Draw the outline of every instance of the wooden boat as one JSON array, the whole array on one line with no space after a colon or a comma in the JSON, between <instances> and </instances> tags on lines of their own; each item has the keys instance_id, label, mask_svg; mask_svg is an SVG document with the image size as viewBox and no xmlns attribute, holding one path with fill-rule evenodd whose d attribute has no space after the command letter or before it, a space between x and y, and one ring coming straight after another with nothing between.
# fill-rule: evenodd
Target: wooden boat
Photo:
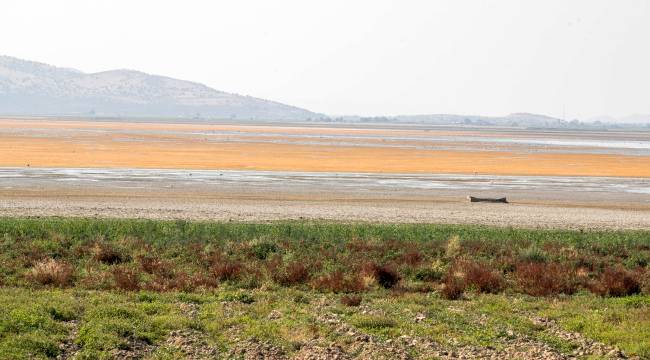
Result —
<instances>
[{"instance_id":1,"label":"wooden boat","mask_svg":"<svg viewBox=\"0 0 650 360\"><path fill-rule=\"evenodd\" d=\"M498 203L508 203L507 199L506 197L498 198L482 198L470 196L468 196L469 201L472 202L479 202Z\"/></svg>"}]
</instances>

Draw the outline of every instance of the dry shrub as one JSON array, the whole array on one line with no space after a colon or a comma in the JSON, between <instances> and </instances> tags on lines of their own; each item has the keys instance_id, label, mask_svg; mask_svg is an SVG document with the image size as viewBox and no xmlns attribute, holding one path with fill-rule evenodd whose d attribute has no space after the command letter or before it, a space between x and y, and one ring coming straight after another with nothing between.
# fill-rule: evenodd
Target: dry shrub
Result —
<instances>
[{"instance_id":1,"label":"dry shrub","mask_svg":"<svg viewBox=\"0 0 650 360\"><path fill-rule=\"evenodd\" d=\"M420 264L423 260L423 255L417 250L413 250L405 253L401 255L400 259L401 263L404 263L410 266L416 266Z\"/></svg>"},{"instance_id":2,"label":"dry shrub","mask_svg":"<svg viewBox=\"0 0 650 360\"><path fill-rule=\"evenodd\" d=\"M28 272L27 277L32 281L44 285L51 285L61 287L68 286L71 282L74 270L72 266L62 261L58 261L54 259L45 259L35 264L33 268Z\"/></svg>"},{"instance_id":3,"label":"dry shrub","mask_svg":"<svg viewBox=\"0 0 650 360\"><path fill-rule=\"evenodd\" d=\"M362 297L359 295L345 295L343 296L342 296L340 302L344 305L352 307L355 307L360 305L362 301Z\"/></svg>"},{"instance_id":4,"label":"dry shrub","mask_svg":"<svg viewBox=\"0 0 650 360\"><path fill-rule=\"evenodd\" d=\"M392 288L398 283L400 279L399 275L393 266L389 265L380 266L373 263L371 263L364 266L364 272L371 275L381 287L388 289Z\"/></svg>"},{"instance_id":5,"label":"dry shrub","mask_svg":"<svg viewBox=\"0 0 650 360\"><path fill-rule=\"evenodd\" d=\"M466 285L463 278L456 276L452 273L448 273L445 277L443 283L443 287L441 291L441 296L445 299L452 300L456 300L462 297L466 287Z\"/></svg>"},{"instance_id":6,"label":"dry shrub","mask_svg":"<svg viewBox=\"0 0 650 360\"><path fill-rule=\"evenodd\" d=\"M213 266L212 271L216 278L221 281L230 281L238 279L241 275L244 269L244 267L240 261L226 260Z\"/></svg>"},{"instance_id":7,"label":"dry shrub","mask_svg":"<svg viewBox=\"0 0 650 360\"><path fill-rule=\"evenodd\" d=\"M313 281L313 287L321 291L331 291L335 293L342 293L359 292L365 289L363 281L359 274L350 275L346 276L342 271L334 271L333 273L320 277Z\"/></svg>"},{"instance_id":8,"label":"dry shrub","mask_svg":"<svg viewBox=\"0 0 650 360\"><path fill-rule=\"evenodd\" d=\"M147 273L165 278L170 278L174 276L174 268L173 264L167 261L162 260L157 257L151 256L139 256L138 259L142 270Z\"/></svg>"},{"instance_id":9,"label":"dry shrub","mask_svg":"<svg viewBox=\"0 0 650 360\"><path fill-rule=\"evenodd\" d=\"M518 264L516 271L516 278L519 286L524 293L533 296L548 296L560 294L573 294L576 290L576 285L575 272L569 268L556 263L543 263L529 262Z\"/></svg>"},{"instance_id":10,"label":"dry shrub","mask_svg":"<svg viewBox=\"0 0 650 360\"><path fill-rule=\"evenodd\" d=\"M122 290L131 291L135 291L140 289L139 278L138 272L130 268L123 266L115 267L112 271L114 281L116 287Z\"/></svg>"},{"instance_id":11,"label":"dry shrub","mask_svg":"<svg viewBox=\"0 0 650 360\"><path fill-rule=\"evenodd\" d=\"M217 280L212 277L202 273L192 273L188 278L188 283L189 289L185 290L206 289L215 288L219 285Z\"/></svg>"},{"instance_id":12,"label":"dry shrub","mask_svg":"<svg viewBox=\"0 0 650 360\"><path fill-rule=\"evenodd\" d=\"M109 244L105 243L99 243L99 242L94 245L93 250L93 259L102 263L112 265L121 263L125 261L125 257L119 251Z\"/></svg>"},{"instance_id":13,"label":"dry shrub","mask_svg":"<svg viewBox=\"0 0 650 360\"><path fill-rule=\"evenodd\" d=\"M308 282L310 278L310 273L309 268L305 266L302 262L296 261L290 263L281 271L272 272L272 277L274 281L281 285L287 286L304 283Z\"/></svg>"},{"instance_id":14,"label":"dry shrub","mask_svg":"<svg viewBox=\"0 0 650 360\"><path fill-rule=\"evenodd\" d=\"M602 274L596 283L591 286L591 291L602 296L611 296L615 297L632 295L640 292L641 290L640 284L637 278L633 273L623 269L607 268Z\"/></svg>"},{"instance_id":15,"label":"dry shrub","mask_svg":"<svg viewBox=\"0 0 650 360\"><path fill-rule=\"evenodd\" d=\"M482 293L497 293L503 289L504 282L500 274L489 269L484 265L473 262L467 261L460 264L459 265L464 274L466 284L474 287L478 291Z\"/></svg>"}]
</instances>

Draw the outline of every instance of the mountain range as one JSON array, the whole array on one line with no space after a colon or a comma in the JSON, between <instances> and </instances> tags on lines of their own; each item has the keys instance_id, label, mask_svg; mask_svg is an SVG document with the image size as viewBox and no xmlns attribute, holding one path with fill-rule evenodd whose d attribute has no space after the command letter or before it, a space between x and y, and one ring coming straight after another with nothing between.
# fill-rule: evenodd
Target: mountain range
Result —
<instances>
[{"instance_id":1,"label":"mountain range","mask_svg":"<svg viewBox=\"0 0 650 360\"><path fill-rule=\"evenodd\" d=\"M286 120L301 120L314 119L324 116L304 109L254 97L239 95L216 90L202 84L130 70L116 70L94 73L85 73L78 70L58 67L36 62L28 61L6 56L0 56L0 115L57 115L80 116L197 118Z\"/></svg>"}]
</instances>

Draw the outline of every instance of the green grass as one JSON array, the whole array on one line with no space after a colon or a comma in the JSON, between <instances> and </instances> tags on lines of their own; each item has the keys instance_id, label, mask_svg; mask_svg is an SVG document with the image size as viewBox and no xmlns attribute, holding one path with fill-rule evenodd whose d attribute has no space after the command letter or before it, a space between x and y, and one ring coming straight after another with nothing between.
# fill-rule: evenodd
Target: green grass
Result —
<instances>
[{"instance_id":1,"label":"green grass","mask_svg":"<svg viewBox=\"0 0 650 360\"><path fill-rule=\"evenodd\" d=\"M430 340L448 347L468 345L502 347L511 336L522 337L548 345L562 353L570 354L576 346L531 321L536 315L555 319L560 327L650 359L650 289L644 281L649 277L650 231L593 231L533 230L460 225L333 223L301 221L258 224L170 221L51 218L37 219L0 218L0 359L52 358L60 354L60 344L71 341L79 348L78 359L113 358L116 349L130 350L134 344L150 349L149 358L168 359L181 357L180 350L164 342L173 330L194 330L225 354L244 339L254 339L280 347L290 354L312 340L349 346L351 337L323 319L334 313L346 326L384 341L405 335ZM585 272L576 285L576 294L545 297L528 297L519 280L517 267L523 263L566 265L566 273ZM478 263L497 274L505 286L496 294L479 294L469 282L463 300L443 300L440 290L446 278L458 272L463 261ZM607 268L623 269L640 283L639 294L617 298L603 297L588 292ZM69 266L72 271L59 288L38 280L33 270L46 259ZM383 289L373 277L372 264L384 265L400 278L394 289ZM361 307L348 307L340 303L341 293L354 292L363 297ZM424 314L422 321L414 321L416 314ZM136 291L123 291L131 285ZM343 273L339 280L332 274Z\"/></svg>"},{"instance_id":2,"label":"green grass","mask_svg":"<svg viewBox=\"0 0 650 360\"><path fill-rule=\"evenodd\" d=\"M514 228L502 228L472 225L398 224L339 223L298 221L277 222L261 224L144 220L57 218L29 219L10 218L0 218L0 234L4 235L4 241L11 243L19 239L32 239L42 241L38 244L45 249L55 250L57 246L46 241L56 235L72 244L93 241L99 238L107 240L118 240L125 237L134 237L155 245L198 242L207 242L221 244L230 241L248 241L256 239L274 242L280 240L298 241L305 240L341 244L353 239L395 240L406 241L445 241L453 235L457 235L464 241L480 240L499 243L515 241L527 244L561 240L563 244L581 247L597 244L601 249L611 249L620 246L648 245L650 232L646 231L585 231L563 230L534 230Z\"/></svg>"},{"instance_id":3,"label":"green grass","mask_svg":"<svg viewBox=\"0 0 650 360\"><path fill-rule=\"evenodd\" d=\"M249 294L257 300L253 303L225 302L222 291L197 294L169 293L160 294L81 291L71 289L54 291L5 288L0 290L0 304L3 310L0 331L0 359L53 358L59 353L58 344L68 337L71 328L65 324L73 319L79 323L76 341L80 348L79 358L111 358L111 349L127 348L134 339L155 348L159 357L176 350L163 346L166 335L173 330L190 329L202 331L210 342L225 352L235 345L235 339L255 339L272 343L291 353L300 345L316 338L343 344L349 341L345 333L336 333L336 327L316 320L324 314L339 314L344 322L364 333L388 340L404 335L433 340L442 344L471 345L500 347L503 340L513 336L527 336L569 355L575 346L531 322L532 316L548 316L570 331L576 331L596 340L618 346L629 354L635 354L647 359L650 343L649 296L635 296L627 299L601 298L586 294L551 301L523 296L499 295L479 295L471 300L459 301L444 300L430 294L410 294L392 298L381 294L370 294L364 299L365 315L360 308L343 307L338 301L340 296L292 289L254 290ZM189 302L196 304L198 311L196 319L183 312L182 307ZM292 301L298 294L308 299L310 303ZM426 318L420 322L414 322L414 315L424 313ZM268 317L272 312L278 312L277 317Z\"/></svg>"},{"instance_id":4,"label":"green grass","mask_svg":"<svg viewBox=\"0 0 650 360\"><path fill-rule=\"evenodd\" d=\"M556 320L568 330L584 334L588 337L610 344L615 344L631 353L638 354L645 358L650 358L650 328L648 324L650 320L650 296L633 296L622 298L603 298L582 295L574 297L572 301L558 304L541 302L539 306L542 314Z\"/></svg>"}]
</instances>

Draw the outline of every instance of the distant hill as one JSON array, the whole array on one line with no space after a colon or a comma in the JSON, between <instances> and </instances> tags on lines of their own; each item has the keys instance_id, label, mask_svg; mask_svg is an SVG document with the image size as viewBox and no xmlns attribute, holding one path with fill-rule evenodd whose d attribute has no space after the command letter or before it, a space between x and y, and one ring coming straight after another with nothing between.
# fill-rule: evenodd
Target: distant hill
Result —
<instances>
[{"instance_id":1,"label":"distant hill","mask_svg":"<svg viewBox=\"0 0 650 360\"><path fill-rule=\"evenodd\" d=\"M515 113L506 116L498 117L471 115L439 114L407 115L402 115L387 117L370 117L348 116L334 118L333 121L363 122L368 123L393 123L416 124L443 125L491 126L498 126L532 128L571 128L585 125L576 120L567 121L543 115L524 113Z\"/></svg>"},{"instance_id":2,"label":"distant hill","mask_svg":"<svg viewBox=\"0 0 650 360\"><path fill-rule=\"evenodd\" d=\"M324 116L303 109L271 101L219 91L198 83L149 74L131 70L115 70L89 74L73 69L62 68L0 55L0 115L61 115L123 117L149 117L241 119L286 120L299 120L316 119Z\"/></svg>"},{"instance_id":3,"label":"distant hill","mask_svg":"<svg viewBox=\"0 0 650 360\"><path fill-rule=\"evenodd\" d=\"M614 123L615 124L650 124L650 115L638 114L633 115L621 117L603 116L586 119L586 122Z\"/></svg>"},{"instance_id":4,"label":"distant hill","mask_svg":"<svg viewBox=\"0 0 650 360\"><path fill-rule=\"evenodd\" d=\"M400 121L413 122L421 122L447 124L480 125L505 126L528 127L535 127L552 128L569 126L570 122L548 116L528 113L515 113L501 117L496 117L464 115L429 115L399 116L395 117Z\"/></svg>"}]
</instances>

